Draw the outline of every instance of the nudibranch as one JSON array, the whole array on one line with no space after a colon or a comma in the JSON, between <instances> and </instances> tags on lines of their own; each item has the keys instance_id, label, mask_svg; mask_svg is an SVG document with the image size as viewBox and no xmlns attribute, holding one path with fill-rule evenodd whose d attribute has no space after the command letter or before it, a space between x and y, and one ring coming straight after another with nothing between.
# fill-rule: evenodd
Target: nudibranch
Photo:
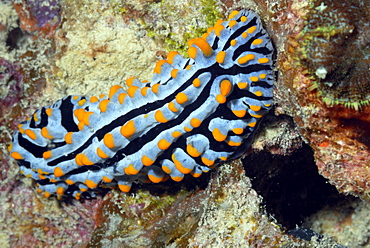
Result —
<instances>
[{"instance_id":1,"label":"nudibranch","mask_svg":"<svg viewBox=\"0 0 370 248\"><path fill-rule=\"evenodd\" d=\"M159 60L155 66L151 82L142 82L134 78L126 79L128 90L123 90L121 86L112 86L108 95L87 97L75 95L66 97L49 106L37 110L30 119L20 124L9 147L10 156L19 164L21 173L36 180L37 184L37 191L47 197L55 194L59 199L63 196L72 196L77 199L93 197L110 188L117 187L124 192L129 192L133 182L149 182L158 183L170 178L175 181L181 181L186 173L198 177L218 164L241 156L251 143L253 132L258 122L273 104L273 81L272 61L273 45L258 16L250 10L232 11L227 21L220 20L201 37L189 40L188 59L175 52L169 52L166 60Z\"/></svg>"}]
</instances>

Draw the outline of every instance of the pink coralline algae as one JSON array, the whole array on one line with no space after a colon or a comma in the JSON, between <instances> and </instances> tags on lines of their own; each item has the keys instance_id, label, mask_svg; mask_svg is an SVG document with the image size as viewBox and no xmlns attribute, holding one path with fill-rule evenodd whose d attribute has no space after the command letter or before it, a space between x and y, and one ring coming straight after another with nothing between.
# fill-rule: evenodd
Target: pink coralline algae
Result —
<instances>
[{"instance_id":1,"label":"pink coralline algae","mask_svg":"<svg viewBox=\"0 0 370 248\"><path fill-rule=\"evenodd\" d=\"M24 1L20 3L14 3L14 7L18 14L20 18L20 26L24 31L29 32L38 31L38 33L46 36L50 36L55 30L59 24L61 20L60 12L61 12L59 1L55 0L48 0L46 1Z\"/></svg>"},{"instance_id":2,"label":"pink coralline algae","mask_svg":"<svg viewBox=\"0 0 370 248\"><path fill-rule=\"evenodd\" d=\"M0 57L0 84L1 90L0 97L1 115L0 124L3 125L5 120L3 118L8 115L11 110L11 107L20 100L22 89L22 80L23 78L19 70L20 68L16 63L12 63Z\"/></svg>"},{"instance_id":3,"label":"pink coralline algae","mask_svg":"<svg viewBox=\"0 0 370 248\"><path fill-rule=\"evenodd\" d=\"M59 1L54 0L51 0L47 1L29 1L28 4L32 13L38 21L38 25L40 28L44 28L48 25L54 25L59 23L61 19L60 16L60 10Z\"/></svg>"},{"instance_id":4,"label":"pink coralline algae","mask_svg":"<svg viewBox=\"0 0 370 248\"><path fill-rule=\"evenodd\" d=\"M16 127L14 123L10 120L15 119L20 115L21 109L20 107L14 107L20 100L22 96L23 78L19 71L19 67L16 63L12 63L0 57L0 86L1 90L0 95L0 126L5 127L11 129ZM0 174L0 180L5 180L8 176L8 171L11 166L6 166ZM0 141L5 142L8 138L7 133L5 132L1 132L0 137ZM0 159L3 165L8 163L6 158L0 153Z\"/></svg>"}]
</instances>

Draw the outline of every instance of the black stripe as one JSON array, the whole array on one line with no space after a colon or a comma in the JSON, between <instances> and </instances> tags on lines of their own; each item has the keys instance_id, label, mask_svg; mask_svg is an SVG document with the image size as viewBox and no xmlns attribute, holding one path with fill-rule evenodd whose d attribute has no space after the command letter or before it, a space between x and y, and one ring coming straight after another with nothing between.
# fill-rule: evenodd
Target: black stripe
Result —
<instances>
[{"instance_id":1,"label":"black stripe","mask_svg":"<svg viewBox=\"0 0 370 248\"><path fill-rule=\"evenodd\" d=\"M253 49L251 49L251 44L253 41L261 36L260 33L259 33L249 40L244 44L239 46L234 52L232 59L235 60L243 53L247 51L265 55L272 55L273 51L269 49L266 47L257 47Z\"/></svg>"},{"instance_id":2,"label":"black stripe","mask_svg":"<svg viewBox=\"0 0 370 248\"><path fill-rule=\"evenodd\" d=\"M254 17L251 21L246 24L248 25L244 25L239 28L240 29L235 30L226 42L222 50L225 51L231 46L230 43L233 40L242 35L242 33L246 31L249 28L258 24L255 22L257 21L257 17ZM248 36L248 43L251 39L250 36L249 38ZM251 49L249 47L248 49L244 51L247 51ZM235 60L234 58L233 60Z\"/></svg>"},{"instance_id":3,"label":"black stripe","mask_svg":"<svg viewBox=\"0 0 370 248\"><path fill-rule=\"evenodd\" d=\"M60 107L61 117L61 124L67 131L68 132L78 132L79 130L77 124L74 122L73 117L73 110L74 104L72 104L71 100L72 96L68 96L67 98L63 99Z\"/></svg>"},{"instance_id":4,"label":"black stripe","mask_svg":"<svg viewBox=\"0 0 370 248\"><path fill-rule=\"evenodd\" d=\"M44 152L48 150L47 147L43 147L38 145L36 145L24 138L21 133L18 133L18 137L16 137L20 146L22 147L30 153L34 155L36 157L40 158Z\"/></svg>"},{"instance_id":5,"label":"black stripe","mask_svg":"<svg viewBox=\"0 0 370 248\"><path fill-rule=\"evenodd\" d=\"M44 106L41 110L40 119L41 117L40 124L36 127L43 128L41 127L46 127L48 124L48 118L49 118L47 114L46 113L46 109Z\"/></svg>"},{"instance_id":6,"label":"black stripe","mask_svg":"<svg viewBox=\"0 0 370 248\"><path fill-rule=\"evenodd\" d=\"M38 124L36 124L35 119L34 121L33 114L28 127L32 128L40 128L40 129L48 125L48 117L46 113L46 109L47 108L43 107L41 109L34 112L34 115L36 112L40 112L40 123Z\"/></svg>"},{"instance_id":7,"label":"black stripe","mask_svg":"<svg viewBox=\"0 0 370 248\"><path fill-rule=\"evenodd\" d=\"M43 146L37 145L29 141L28 139L24 138L22 134L20 133L17 134L19 135L15 138L17 139L20 146L22 147L28 152L32 154L36 157L39 158L44 157L42 156L45 151L52 150L63 146L67 144L64 142L54 142L46 146Z\"/></svg>"},{"instance_id":8,"label":"black stripe","mask_svg":"<svg viewBox=\"0 0 370 248\"><path fill-rule=\"evenodd\" d=\"M121 116L114 120L109 124L96 131L89 139L76 150L71 152L66 156L58 158L48 163L49 166L54 166L63 161L74 159L76 155L80 153L90 145L95 137L100 141L106 133L110 132L115 128L121 126L138 115L142 115L157 109L160 107L173 100L178 93L184 91L190 84L191 86L193 80L204 72L210 72L212 76L211 80L206 87L204 91L212 84L214 79L219 75L235 75L242 72L246 74L254 71L265 70L271 70L270 66L261 64L249 66L244 68L235 65L229 69L223 69L217 64L213 64L211 67L198 70L190 79L183 84L172 94L162 100L159 100L153 103L149 103L139 108L135 109L122 116ZM201 105L202 101L196 101L187 106L185 110L175 119L163 124L157 126L140 137L132 141L124 148L118 151L114 157L107 160L105 163L111 164L122 159L126 155L132 154L141 149L140 144L146 144L155 138L160 132L180 123L188 116L189 111L195 110L197 108ZM258 97L251 93L243 90L243 96L246 94L251 98L258 99ZM235 119L239 119L233 115L229 117L234 116Z\"/></svg>"},{"instance_id":9,"label":"black stripe","mask_svg":"<svg viewBox=\"0 0 370 248\"><path fill-rule=\"evenodd\" d=\"M19 166L23 166L29 169L30 169L31 165L31 163L27 161L23 160L17 160L17 162Z\"/></svg>"},{"instance_id":10,"label":"black stripe","mask_svg":"<svg viewBox=\"0 0 370 248\"><path fill-rule=\"evenodd\" d=\"M187 69L186 68L190 63L190 59L187 59L185 65L184 64L183 69Z\"/></svg>"},{"instance_id":11,"label":"black stripe","mask_svg":"<svg viewBox=\"0 0 370 248\"><path fill-rule=\"evenodd\" d=\"M33 114L29 124L29 127L34 128L36 128L36 123L33 116L35 114ZM33 112L36 113L36 112L37 111Z\"/></svg>"},{"instance_id":12,"label":"black stripe","mask_svg":"<svg viewBox=\"0 0 370 248\"><path fill-rule=\"evenodd\" d=\"M219 41L219 37L215 35L215 38L213 42L212 47L213 50L217 50Z\"/></svg>"},{"instance_id":13,"label":"black stripe","mask_svg":"<svg viewBox=\"0 0 370 248\"><path fill-rule=\"evenodd\" d=\"M66 156L58 158L48 163L49 166L53 166L59 163L70 159L74 159L75 156L83 151L87 147L92 143L93 138L97 137L99 141L102 140L105 134L112 131L115 128L123 125L123 124L139 115L145 114L152 111L157 109L163 106L167 103L173 100L178 93L184 91L187 87L191 85L193 80L197 77L204 72L208 72L209 68L205 68L198 71L186 82L181 86L172 94L168 96L163 100L159 100L153 103L149 103L145 105L140 108L134 109L122 116L121 116L114 120L109 124L96 131L85 143L76 150L70 153ZM142 148L136 144L145 144L150 141L145 141L146 134L136 139L128 144L135 144L136 149L126 147L117 152L118 155L123 149L125 154L132 154ZM118 160L114 157L107 160L113 160L117 161L123 158L124 154L120 154ZM172 126L173 120L164 124L170 125L165 128L167 129ZM180 118L175 118L178 122L182 122L183 120L180 121L181 116ZM105 161L108 163L110 161Z\"/></svg>"},{"instance_id":14,"label":"black stripe","mask_svg":"<svg viewBox=\"0 0 370 248\"><path fill-rule=\"evenodd\" d=\"M273 86L274 85L270 85L268 82L261 80L260 80L256 82L252 82L251 85L253 87L259 86L261 87L268 88L272 88Z\"/></svg>"}]
</instances>

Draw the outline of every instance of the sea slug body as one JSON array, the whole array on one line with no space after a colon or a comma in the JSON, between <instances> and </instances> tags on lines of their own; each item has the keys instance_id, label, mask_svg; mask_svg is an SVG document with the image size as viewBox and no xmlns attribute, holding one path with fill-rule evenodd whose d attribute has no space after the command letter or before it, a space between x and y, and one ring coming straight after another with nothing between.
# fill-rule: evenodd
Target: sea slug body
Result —
<instances>
[{"instance_id":1,"label":"sea slug body","mask_svg":"<svg viewBox=\"0 0 370 248\"><path fill-rule=\"evenodd\" d=\"M126 81L128 88L125 92L120 86L113 86L108 95L93 96L89 98L81 96L68 96L50 106L37 110L29 120L20 124L9 147L10 156L18 162L22 174L37 180L37 191L46 197L57 195L60 199L63 195L76 197L76 199L93 197L108 188L117 187L124 192L128 192L133 182L149 182L158 183L171 178L175 181L181 181L186 173L197 177L219 163L230 160L242 155L250 145L255 127L259 120L272 107L273 81L272 62L273 46L257 15L250 10L232 11L227 21L220 20L201 37L189 40L188 59L184 58L176 52L170 52L165 60L158 61L153 72L152 82L142 82L137 79L131 78Z\"/></svg>"}]
</instances>

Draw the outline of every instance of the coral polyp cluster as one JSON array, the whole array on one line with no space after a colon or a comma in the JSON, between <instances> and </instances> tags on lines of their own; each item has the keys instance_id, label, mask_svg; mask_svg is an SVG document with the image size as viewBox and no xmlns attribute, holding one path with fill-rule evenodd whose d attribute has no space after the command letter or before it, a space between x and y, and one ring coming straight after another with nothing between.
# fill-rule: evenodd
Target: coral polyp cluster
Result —
<instances>
[{"instance_id":1,"label":"coral polyp cluster","mask_svg":"<svg viewBox=\"0 0 370 248\"><path fill-rule=\"evenodd\" d=\"M370 58L370 16L368 10L370 6L369 2L356 0L350 1L316 1L306 17L306 24L304 29L291 40L297 54L296 59L307 71L312 77L313 82L309 90L316 90L318 94L327 105L331 106L340 104L353 109L358 110L363 106L370 104L370 86L369 82L370 74L369 66Z\"/></svg>"}]
</instances>

